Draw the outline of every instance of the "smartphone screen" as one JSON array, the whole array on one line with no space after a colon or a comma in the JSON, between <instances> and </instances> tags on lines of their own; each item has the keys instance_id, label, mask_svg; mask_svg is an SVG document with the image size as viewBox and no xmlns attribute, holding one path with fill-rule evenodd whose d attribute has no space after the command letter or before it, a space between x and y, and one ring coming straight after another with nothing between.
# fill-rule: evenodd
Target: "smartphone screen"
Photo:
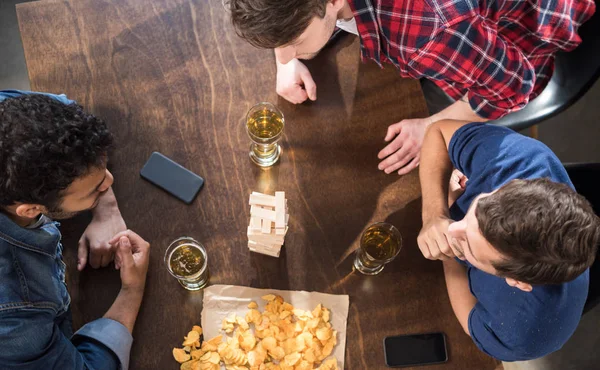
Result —
<instances>
[{"instance_id":1,"label":"smartphone screen","mask_svg":"<svg viewBox=\"0 0 600 370\"><path fill-rule=\"evenodd\" d=\"M447 355L445 337L443 333L431 333L429 334L403 335L402 336L386 337L384 340L384 348L386 363L388 367L399 367L421 365L440 363L447 361Z\"/></svg>"},{"instance_id":2,"label":"smartphone screen","mask_svg":"<svg viewBox=\"0 0 600 370\"><path fill-rule=\"evenodd\" d=\"M140 172L142 177L188 204L191 203L202 187L204 183L204 179L163 155L155 151L149 159Z\"/></svg>"}]
</instances>

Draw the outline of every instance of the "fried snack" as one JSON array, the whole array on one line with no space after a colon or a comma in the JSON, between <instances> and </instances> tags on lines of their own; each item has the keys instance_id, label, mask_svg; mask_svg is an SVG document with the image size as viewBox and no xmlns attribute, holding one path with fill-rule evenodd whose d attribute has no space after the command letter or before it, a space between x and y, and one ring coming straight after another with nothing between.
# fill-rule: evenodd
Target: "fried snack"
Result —
<instances>
[{"instance_id":1,"label":"fried snack","mask_svg":"<svg viewBox=\"0 0 600 370\"><path fill-rule=\"evenodd\" d=\"M259 312L257 302L251 302L248 306L249 310L243 318L234 314L223 319L221 329L227 336L221 335L201 343L202 328L196 325L184 338L183 348L173 348L173 356L177 362L181 363L181 370L220 370L222 363L227 370L338 370L337 358L330 357L337 342L337 331L333 329L330 321L330 311L320 304L311 311L296 309L277 295L269 294L262 297L266 304L264 312Z\"/></svg>"}]
</instances>

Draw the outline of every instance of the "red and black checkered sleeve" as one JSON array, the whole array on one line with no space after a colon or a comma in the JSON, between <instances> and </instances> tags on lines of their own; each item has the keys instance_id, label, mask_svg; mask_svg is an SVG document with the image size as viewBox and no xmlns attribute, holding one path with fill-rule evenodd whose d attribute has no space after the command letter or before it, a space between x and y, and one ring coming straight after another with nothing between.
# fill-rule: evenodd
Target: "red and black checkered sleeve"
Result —
<instances>
[{"instance_id":1,"label":"red and black checkered sleeve","mask_svg":"<svg viewBox=\"0 0 600 370\"><path fill-rule=\"evenodd\" d=\"M528 102L536 81L535 69L520 50L497 34L495 28L485 24L484 18L476 17L441 30L413 55L409 64L410 72L415 77L427 77L435 82L454 99L459 100L466 90L470 106L479 116L489 119L496 119L525 106Z\"/></svg>"}]
</instances>

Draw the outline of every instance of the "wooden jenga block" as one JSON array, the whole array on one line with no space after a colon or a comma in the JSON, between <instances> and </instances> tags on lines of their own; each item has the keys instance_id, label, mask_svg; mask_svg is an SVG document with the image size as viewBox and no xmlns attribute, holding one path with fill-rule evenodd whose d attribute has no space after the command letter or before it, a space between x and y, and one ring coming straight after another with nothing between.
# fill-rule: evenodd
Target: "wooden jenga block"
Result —
<instances>
[{"instance_id":1,"label":"wooden jenga block","mask_svg":"<svg viewBox=\"0 0 600 370\"><path fill-rule=\"evenodd\" d=\"M249 228L253 230L260 231L262 228L261 219L257 217L251 217L250 219L250 223Z\"/></svg>"},{"instance_id":2,"label":"wooden jenga block","mask_svg":"<svg viewBox=\"0 0 600 370\"><path fill-rule=\"evenodd\" d=\"M265 242L260 242L252 240L249 240L248 245L256 249L262 249L270 251L275 252L280 250L282 246L281 245L264 243Z\"/></svg>"},{"instance_id":3,"label":"wooden jenga block","mask_svg":"<svg viewBox=\"0 0 600 370\"><path fill-rule=\"evenodd\" d=\"M270 234L271 232L271 227L272 223L270 220L262 219L262 228L261 230L263 234Z\"/></svg>"},{"instance_id":4,"label":"wooden jenga block","mask_svg":"<svg viewBox=\"0 0 600 370\"><path fill-rule=\"evenodd\" d=\"M253 252L258 253L269 256L278 258L280 255L280 251L274 252L264 250L260 249L256 249L252 247L249 246L249 250Z\"/></svg>"},{"instance_id":5,"label":"wooden jenga block","mask_svg":"<svg viewBox=\"0 0 600 370\"><path fill-rule=\"evenodd\" d=\"M276 211L268 210L261 207L260 206L252 205L251 208L250 212L252 217L257 217L263 219L265 219L271 221L276 221Z\"/></svg>"},{"instance_id":6,"label":"wooden jenga block","mask_svg":"<svg viewBox=\"0 0 600 370\"><path fill-rule=\"evenodd\" d=\"M254 192L250 195L249 204L252 205L257 205L262 206L275 207L275 197L270 195L261 194L261 193Z\"/></svg>"},{"instance_id":7,"label":"wooden jenga block","mask_svg":"<svg viewBox=\"0 0 600 370\"><path fill-rule=\"evenodd\" d=\"M288 230L288 229L287 225L285 228L276 228L275 230L275 234L278 235L285 236Z\"/></svg>"},{"instance_id":8,"label":"wooden jenga block","mask_svg":"<svg viewBox=\"0 0 600 370\"><path fill-rule=\"evenodd\" d=\"M285 228L286 224L286 201L284 192L275 192L275 214L276 212L275 227L278 228Z\"/></svg>"}]
</instances>

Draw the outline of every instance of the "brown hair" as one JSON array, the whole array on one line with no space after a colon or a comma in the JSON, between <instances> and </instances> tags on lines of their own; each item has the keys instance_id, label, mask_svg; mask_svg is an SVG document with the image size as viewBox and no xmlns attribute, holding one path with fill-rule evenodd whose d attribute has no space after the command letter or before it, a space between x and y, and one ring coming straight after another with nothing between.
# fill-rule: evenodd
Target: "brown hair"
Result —
<instances>
[{"instance_id":1,"label":"brown hair","mask_svg":"<svg viewBox=\"0 0 600 370\"><path fill-rule=\"evenodd\" d=\"M492 263L499 275L505 277L532 284L559 284L573 280L591 266L595 259L600 239L600 221L587 200L565 184L556 183L545 178L530 180L513 180L489 196L480 199L475 210L481 233L490 244L507 258Z\"/></svg>"},{"instance_id":2,"label":"brown hair","mask_svg":"<svg viewBox=\"0 0 600 370\"><path fill-rule=\"evenodd\" d=\"M322 18L325 16L326 6L329 0L225 0L231 15L231 19L237 34L253 45L260 48L276 48L293 42L306 30L315 16Z\"/></svg>"}]
</instances>

